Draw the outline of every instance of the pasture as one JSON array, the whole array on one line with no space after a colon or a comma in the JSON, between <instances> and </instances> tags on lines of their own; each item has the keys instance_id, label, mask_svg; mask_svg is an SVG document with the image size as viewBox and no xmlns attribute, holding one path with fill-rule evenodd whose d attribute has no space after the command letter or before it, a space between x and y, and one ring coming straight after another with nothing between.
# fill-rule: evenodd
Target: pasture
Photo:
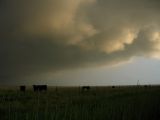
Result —
<instances>
[{"instance_id":1,"label":"pasture","mask_svg":"<svg viewBox=\"0 0 160 120\"><path fill-rule=\"evenodd\" d=\"M82 91L82 89L78 87L49 87L47 91L38 92L34 92L31 88L27 88L25 92L20 91L18 87L12 88L14 89L8 88L7 89L1 88L0 91L0 120L160 120L160 87L158 86L146 87L142 86L138 87L134 86L127 86L125 87L92 87L88 90Z\"/></svg>"}]
</instances>

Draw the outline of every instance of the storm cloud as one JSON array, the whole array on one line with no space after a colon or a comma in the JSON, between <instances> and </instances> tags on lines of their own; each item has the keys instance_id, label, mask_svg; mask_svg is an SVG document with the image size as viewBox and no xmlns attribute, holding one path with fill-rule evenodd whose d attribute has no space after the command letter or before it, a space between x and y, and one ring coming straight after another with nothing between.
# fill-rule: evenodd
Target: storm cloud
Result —
<instances>
[{"instance_id":1,"label":"storm cloud","mask_svg":"<svg viewBox=\"0 0 160 120\"><path fill-rule=\"evenodd\" d=\"M140 56L160 58L160 17L159 13L160 9L160 0L33 0L7 0L3 1L0 1L0 71L0 82L22 79L28 76L38 76L41 74L56 72L62 70L73 69L87 67L96 67L102 65L112 65L127 61L136 56Z\"/></svg>"}]
</instances>

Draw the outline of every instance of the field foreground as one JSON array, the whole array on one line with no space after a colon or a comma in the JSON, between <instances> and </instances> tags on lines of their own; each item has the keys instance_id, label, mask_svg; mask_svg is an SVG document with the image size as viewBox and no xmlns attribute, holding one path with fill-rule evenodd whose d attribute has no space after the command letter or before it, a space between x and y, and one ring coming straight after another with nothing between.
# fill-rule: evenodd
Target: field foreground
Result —
<instances>
[{"instance_id":1,"label":"field foreground","mask_svg":"<svg viewBox=\"0 0 160 120\"><path fill-rule=\"evenodd\" d=\"M72 87L60 87L56 88L52 87L49 87L47 92L33 92L30 88L25 92L19 92L18 88L12 89L0 89L0 120L160 120L160 86L153 86L151 87L114 87L116 88L108 87L91 87L90 90L84 91L80 88Z\"/></svg>"}]
</instances>

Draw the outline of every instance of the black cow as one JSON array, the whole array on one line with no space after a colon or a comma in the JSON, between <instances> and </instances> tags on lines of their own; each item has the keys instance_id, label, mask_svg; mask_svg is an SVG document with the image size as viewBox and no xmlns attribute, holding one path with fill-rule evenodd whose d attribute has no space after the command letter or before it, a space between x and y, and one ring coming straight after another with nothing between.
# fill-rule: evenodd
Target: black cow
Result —
<instances>
[{"instance_id":1,"label":"black cow","mask_svg":"<svg viewBox=\"0 0 160 120\"><path fill-rule=\"evenodd\" d=\"M23 85L21 86L20 87L20 91L25 92L26 88L27 87Z\"/></svg>"},{"instance_id":2,"label":"black cow","mask_svg":"<svg viewBox=\"0 0 160 120\"><path fill-rule=\"evenodd\" d=\"M115 88L115 86L112 86L112 88Z\"/></svg>"},{"instance_id":3,"label":"black cow","mask_svg":"<svg viewBox=\"0 0 160 120\"><path fill-rule=\"evenodd\" d=\"M47 91L47 85L33 85L33 89L36 93L36 91L42 92L40 91Z\"/></svg>"},{"instance_id":4,"label":"black cow","mask_svg":"<svg viewBox=\"0 0 160 120\"><path fill-rule=\"evenodd\" d=\"M90 86L83 86L82 89L82 91L89 91L90 90Z\"/></svg>"}]
</instances>

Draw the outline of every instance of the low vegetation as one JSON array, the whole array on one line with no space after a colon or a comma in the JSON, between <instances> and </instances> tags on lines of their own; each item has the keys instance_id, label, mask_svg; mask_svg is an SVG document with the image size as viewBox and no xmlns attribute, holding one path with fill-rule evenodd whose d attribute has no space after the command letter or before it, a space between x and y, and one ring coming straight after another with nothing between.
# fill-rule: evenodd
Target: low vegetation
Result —
<instances>
[{"instance_id":1,"label":"low vegetation","mask_svg":"<svg viewBox=\"0 0 160 120\"><path fill-rule=\"evenodd\" d=\"M83 92L81 88L71 87L58 87L60 88L49 87L47 92L43 91L44 92L33 92L33 90L29 89L25 92L19 91L17 87L13 90L6 89L8 90L0 89L0 120L160 120L160 89L159 85L154 87L92 87L88 90Z\"/></svg>"}]
</instances>

